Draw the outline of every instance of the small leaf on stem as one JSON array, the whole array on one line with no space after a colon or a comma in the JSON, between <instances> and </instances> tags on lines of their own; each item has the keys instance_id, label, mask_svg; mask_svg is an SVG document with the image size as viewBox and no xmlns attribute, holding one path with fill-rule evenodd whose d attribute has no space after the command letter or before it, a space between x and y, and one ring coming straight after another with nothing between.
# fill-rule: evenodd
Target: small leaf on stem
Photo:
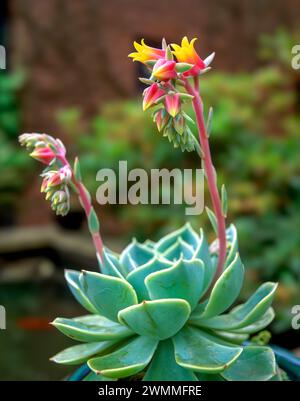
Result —
<instances>
[{"instance_id":1,"label":"small leaf on stem","mask_svg":"<svg viewBox=\"0 0 300 401\"><path fill-rule=\"evenodd\" d=\"M222 206L222 213L224 217L227 217L228 201L227 192L224 184L223 183L221 190Z\"/></svg>"},{"instance_id":2,"label":"small leaf on stem","mask_svg":"<svg viewBox=\"0 0 300 401\"><path fill-rule=\"evenodd\" d=\"M216 234L218 233L217 222L216 216L215 215L213 211L207 207L205 208L209 219Z\"/></svg>"},{"instance_id":3,"label":"small leaf on stem","mask_svg":"<svg viewBox=\"0 0 300 401\"><path fill-rule=\"evenodd\" d=\"M207 137L209 137L211 132L212 126L213 110L212 106L211 108L210 106L209 110L206 126L206 133Z\"/></svg>"},{"instance_id":4,"label":"small leaf on stem","mask_svg":"<svg viewBox=\"0 0 300 401\"><path fill-rule=\"evenodd\" d=\"M78 157L76 157L74 163L74 174L77 181L81 182L82 180L81 171Z\"/></svg>"},{"instance_id":5,"label":"small leaf on stem","mask_svg":"<svg viewBox=\"0 0 300 401\"><path fill-rule=\"evenodd\" d=\"M100 227L97 215L93 207L92 206L90 213L88 217L88 223L89 229L91 233L98 233Z\"/></svg>"}]
</instances>

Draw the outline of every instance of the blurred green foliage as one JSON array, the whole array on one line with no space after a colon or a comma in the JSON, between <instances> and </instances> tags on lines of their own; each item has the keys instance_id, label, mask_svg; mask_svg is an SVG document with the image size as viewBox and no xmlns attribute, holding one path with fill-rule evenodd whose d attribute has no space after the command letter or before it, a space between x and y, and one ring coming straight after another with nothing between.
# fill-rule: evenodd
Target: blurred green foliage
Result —
<instances>
[{"instance_id":1,"label":"blurred green foliage","mask_svg":"<svg viewBox=\"0 0 300 401\"><path fill-rule=\"evenodd\" d=\"M241 253L250 271L245 292L245 296L262 280L277 280L281 282L277 298L277 311L280 318L275 323L275 329L281 331L289 326L291 318L290 311L291 305L299 303L300 257L300 174L299 154L300 136L300 82L299 73L290 67L291 43L297 43L280 30L274 38L264 37L261 53L266 64L252 73L233 74L212 72L201 79L201 89L206 111L210 106L214 106L214 113L211 144L219 185L226 183L229 199L229 210L228 221L234 221L238 228ZM105 104L100 114L84 125L80 112L76 108L59 113L59 120L66 132L73 136L74 152L81 154L81 163L88 186L94 195L98 184L95 179L97 170L106 166L117 170L118 160L127 160L129 169L136 167L157 168L194 167L200 164L196 154L185 153L173 148L156 130L149 113L143 113L140 99L136 101ZM183 207L170 206L107 206L100 208L104 218L104 227L115 221L109 228L129 237L135 235L142 239L148 237L156 239L165 231L179 227L186 219ZM194 226L205 226L207 230L212 230L204 214L190 219ZM206 195L206 204L210 201Z\"/></svg>"},{"instance_id":2,"label":"blurred green foliage","mask_svg":"<svg viewBox=\"0 0 300 401\"><path fill-rule=\"evenodd\" d=\"M17 140L20 128L20 110L18 98L18 94L24 81L24 75L20 72L9 74L4 71L0 73L0 172L0 206L2 214L9 213L9 209L13 207L17 195L24 185L24 171L28 169L32 164L31 160L27 156L19 147ZM0 216L5 220L5 216Z\"/></svg>"}]
</instances>

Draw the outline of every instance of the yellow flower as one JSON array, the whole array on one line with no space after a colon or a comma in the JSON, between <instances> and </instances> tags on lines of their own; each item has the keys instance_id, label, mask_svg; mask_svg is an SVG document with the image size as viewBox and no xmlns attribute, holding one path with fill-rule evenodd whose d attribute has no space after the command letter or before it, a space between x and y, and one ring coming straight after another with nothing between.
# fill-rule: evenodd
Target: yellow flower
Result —
<instances>
[{"instance_id":1,"label":"yellow flower","mask_svg":"<svg viewBox=\"0 0 300 401\"><path fill-rule=\"evenodd\" d=\"M194 67L183 74L183 75L187 76L194 75L198 75L200 71L206 67L204 62L197 53L194 48L194 44L197 38L192 39L190 42L186 36L182 39L181 46L175 44L171 44L173 49L173 53L175 56L178 62L186 63L195 65Z\"/></svg>"},{"instance_id":2,"label":"yellow flower","mask_svg":"<svg viewBox=\"0 0 300 401\"><path fill-rule=\"evenodd\" d=\"M157 60L165 57L165 50L152 47L146 45L144 39L142 39L140 44L135 41L134 44L136 51L129 54L128 57L134 58L133 59L133 61L138 61L145 64L149 61Z\"/></svg>"}]
</instances>

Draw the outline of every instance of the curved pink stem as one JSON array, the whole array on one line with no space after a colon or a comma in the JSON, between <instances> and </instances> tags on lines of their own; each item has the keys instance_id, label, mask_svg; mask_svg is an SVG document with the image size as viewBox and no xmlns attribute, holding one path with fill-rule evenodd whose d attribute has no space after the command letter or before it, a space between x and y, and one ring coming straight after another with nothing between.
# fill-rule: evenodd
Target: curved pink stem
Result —
<instances>
[{"instance_id":1,"label":"curved pink stem","mask_svg":"<svg viewBox=\"0 0 300 401\"><path fill-rule=\"evenodd\" d=\"M218 237L219 243L219 254L217 267L214 279L212 285L214 284L222 273L224 264L226 257L226 231L225 216L223 215L220 197L217 185L214 168L211 156L210 148L203 115L203 106L199 91L199 81L197 76L195 79L195 88L186 80L186 89L189 94L193 96L193 107L195 112L200 142L203 154L203 162L206 173L209 190L213 207L217 222Z\"/></svg>"}]
</instances>

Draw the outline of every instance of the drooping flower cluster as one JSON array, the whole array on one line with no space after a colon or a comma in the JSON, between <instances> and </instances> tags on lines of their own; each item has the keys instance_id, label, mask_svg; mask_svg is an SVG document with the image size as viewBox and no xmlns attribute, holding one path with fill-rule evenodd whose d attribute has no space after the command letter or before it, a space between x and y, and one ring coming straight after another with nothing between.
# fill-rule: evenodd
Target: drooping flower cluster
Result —
<instances>
[{"instance_id":1,"label":"drooping flower cluster","mask_svg":"<svg viewBox=\"0 0 300 401\"><path fill-rule=\"evenodd\" d=\"M188 122L193 122L191 118L184 112L183 106L186 101L190 101L194 98L184 90L186 80L190 77L195 77L203 73L209 69L209 65L213 59L215 53L213 53L203 61L195 50L194 45L196 38L190 41L185 36L180 45L176 44L169 45L163 40L161 49L150 47L142 39L141 44L134 42L135 52L128 55L135 61L143 63L149 70L150 78L140 78L140 80L148 86L144 91L143 96L143 111L155 107L153 114L153 120L156 124L159 131L173 143L174 147L181 147L182 150L193 151L196 145L194 137L189 127Z\"/></svg>"},{"instance_id":2,"label":"drooping flower cluster","mask_svg":"<svg viewBox=\"0 0 300 401\"><path fill-rule=\"evenodd\" d=\"M62 142L58 139L54 139L52 136L44 134L31 133L21 135L19 138L20 143L30 151L31 151L30 156L46 165L46 167L41 175L43 179L41 187L41 192L46 194L46 200L50 200L52 209L57 213L55 214L64 216L69 212L70 206L70 194L68 186L70 184L72 177L72 172L70 166L66 163L65 158L66 150Z\"/></svg>"}]
</instances>

